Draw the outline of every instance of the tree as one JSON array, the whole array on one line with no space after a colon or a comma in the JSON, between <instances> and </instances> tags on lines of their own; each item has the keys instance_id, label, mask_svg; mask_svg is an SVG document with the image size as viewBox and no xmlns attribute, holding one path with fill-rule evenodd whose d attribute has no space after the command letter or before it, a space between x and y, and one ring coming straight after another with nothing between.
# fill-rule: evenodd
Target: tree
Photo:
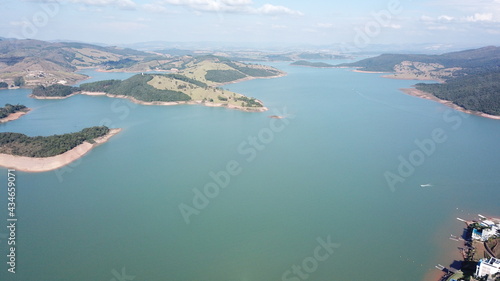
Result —
<instances>
[{"instance_id":1,"label":"tree","mask_svg":"<svg viewBox=\"0 0 500 281\"><path fill-rule=\"evenodd\" d=\"M7 88L8 86L9 85L5 82L0 82L0 88Z\"/></svg>"},{"instance_id":2,"label":"tree","mask_svg":"<svg viewBox=\"0 0 500 281\"><path fill-rule=\"evenodd\" d=\"M16 87L20 87L25 85L25 81L23 77L21 76L17 77L14 80L14 84Z\"/></svg>"}]
</instances>

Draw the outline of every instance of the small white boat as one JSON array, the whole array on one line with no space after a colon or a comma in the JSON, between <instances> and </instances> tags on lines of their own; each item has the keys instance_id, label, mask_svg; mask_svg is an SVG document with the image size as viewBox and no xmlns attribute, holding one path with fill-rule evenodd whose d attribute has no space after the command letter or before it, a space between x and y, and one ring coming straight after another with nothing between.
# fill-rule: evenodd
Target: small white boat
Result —
<instances>
[{"instance_id":1,"label":"small white boat","mask_svg":"<svg viewBox=\"0 0 500 281\"><path fill-rule=\"evenodd\" d=\"M430 187L433 185L429 184L423 184L419 186L423 187Z\"/></svg>"}]
</instances>

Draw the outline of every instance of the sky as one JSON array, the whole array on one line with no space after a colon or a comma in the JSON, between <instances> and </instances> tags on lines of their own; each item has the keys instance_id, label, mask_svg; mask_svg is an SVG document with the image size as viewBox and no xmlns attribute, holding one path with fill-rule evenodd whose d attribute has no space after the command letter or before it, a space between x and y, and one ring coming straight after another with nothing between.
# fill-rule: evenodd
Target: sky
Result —
<instances>
[{"instance_id":1,"label":"sky","mask_svg":"<svg viewBox=\"0 0 500 281\"><path fill-rule=\"evenodd\" d=\"M0 0L0 37L76 41L110 44L122 44L155 41L178 42L230 42L244 44L305 45L317 45L340 44L350 48L362 48L372 44L418 44L425 43L439 45L473 43L477 45L500 45L500 0L372 0L368 1L354 0L308 1L286 0Z\"/></svg>"}]
</instances>

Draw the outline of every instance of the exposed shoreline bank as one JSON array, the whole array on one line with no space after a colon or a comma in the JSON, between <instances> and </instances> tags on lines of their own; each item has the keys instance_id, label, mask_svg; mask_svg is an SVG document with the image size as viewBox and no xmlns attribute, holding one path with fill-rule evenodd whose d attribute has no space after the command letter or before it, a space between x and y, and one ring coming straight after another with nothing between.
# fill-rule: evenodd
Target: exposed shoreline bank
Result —
<instances>
[{"instance_id":1,"label":"exposed shoreline bank","mask_svg":"<svg viewBox=\"0 0 500 281\"><path fill-rule=\"evenodd\" d=\"M148 102L142 101L130 96L122 95L114 95L103 92L94 92L82 91L63 97L42 97L30 95L32 97L38 99L64 99L78 94L92 96L106 96L112 98L120 98L127 99L137 104L146 105L159 105L163 106L182 105L202 105L210 107L225 107L231 109L235 109L248 112L263 112L269 109L266 107L257 107L253 108L249 107L243 107L235 105L220 103L204 102L200 100L183 101L169 102L158 101Z\"/></svg>"},{"instance_id":2,"label":"exposed shoreline bank","mask_svg":"<svg viewBox=\"0 0 500 281\"><path fill-rule=\"evenodd\" d=\"M25 115L32 110L30 108L26 108L28 109L24 110L9 114L8 116L1 119L0 118L0 123L5 123L7 122L16 120Z\"/></svg>"},{"instance_id":3,"label":"exposed shoreline bank","mask_svg":"<svg viewBox=\"0 0 500 281\"><path fill-rule=\"evenodd\" d=\"M214 87L218 87L230 84L240 83L241 82L254 80L259 79L272 79L277 78L284 77L288 75L289 74L285 72L280 70L280 74L274 76L264 77L256 77L250 76L232 81L231 82L221 83L214 84Z\"/></svg>"},{"instance_id":4,"label":"exposed shoreline bank","mask_svg":"<svg viewBox=\"0 0 500 281\"><path fill-rule=\"evenodd\" d=\"M123 129L110 129L110 131L104 136L94 139L94 143L85 142L62 154L50 157L42 158L29 157L6 154L0 154L0 166L14 169L25 172L44 172L58 169L80 158L97 146L108 141L113 136L119 133Z\"/></svg>"},{"instance_id":5,"label":"exposed shoreline bank","mask_svg":"<svg viewBox=\"0 0 500 281\"><path fill-rule=\"evenodd\" d=\"M468 110L460 106L455 104L451 101L441 99L437 97L430 93L425 92L414 88L402 88L401 91L406 94L417 97L430 100L435 101L454 109L465 113L487 118L498 120L500 120L500 116L487 114L487 113L480 112L478 111Z\"/></svg>"}]
</instances>

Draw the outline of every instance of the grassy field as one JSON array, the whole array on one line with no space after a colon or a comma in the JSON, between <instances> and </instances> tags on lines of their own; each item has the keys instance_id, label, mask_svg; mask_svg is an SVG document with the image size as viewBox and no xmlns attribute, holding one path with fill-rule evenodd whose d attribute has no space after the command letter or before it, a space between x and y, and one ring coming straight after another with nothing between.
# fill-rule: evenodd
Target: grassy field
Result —
<instances>
[{"instance_id":1,"label":"grassy field","mask_svg":"<svg viewBox=\"0 0 500 281\"><path fill-rule=\"evenodd\" d=\"M180 91L188 95L195 101L200 101L209 102L232 105L238 106L242 106L242 101L236 100L240 98L244 98L244 96L236 93L219 88L211 87L201 87L194 84L183 81L178 80L167 76L156 75L153 79L148 82L148 84L158 89L176 91Z\"/></svg>"},{"instance_id":2,"label":"grassy field","mask_svg":"<svg viewBox=\"0 0 500 281\"><path fill-rule=\"evenodd\" d=\"M206 74L208 70L234 70L234 69L225 64L218 62L210 61L206 60L198 63L191 62L186 65L186 69L179 73L188 77L205 83L212 86L218 84L214 82L206 80Z\"/></svg>"}]
</instances>

